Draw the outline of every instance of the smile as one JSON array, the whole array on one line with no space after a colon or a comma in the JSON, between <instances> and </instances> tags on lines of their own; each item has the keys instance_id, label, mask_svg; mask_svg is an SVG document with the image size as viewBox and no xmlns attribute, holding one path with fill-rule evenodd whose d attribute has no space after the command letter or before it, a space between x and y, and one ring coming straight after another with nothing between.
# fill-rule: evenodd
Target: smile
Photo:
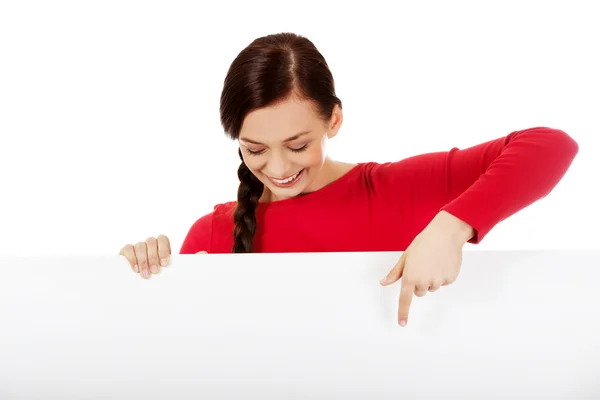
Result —
<instances>
[{"instance_id":1,"label":"smile","mask_svg":"<svg viewBox=\"0 0 600 400\"><path fill-rule=\"evenodd\" d=\"M282 179L277 179L270 177L269 178L276 186L283 187L289 187L296 183L301 177L303 173L304 169L295 174L286 178Z\"/></svg>"}]
</instances>

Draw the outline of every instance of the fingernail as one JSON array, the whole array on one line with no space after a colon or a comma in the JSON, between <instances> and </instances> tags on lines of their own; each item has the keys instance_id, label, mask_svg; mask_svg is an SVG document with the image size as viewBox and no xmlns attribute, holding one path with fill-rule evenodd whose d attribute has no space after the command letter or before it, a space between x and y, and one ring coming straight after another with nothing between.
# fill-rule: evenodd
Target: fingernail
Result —
<instances>
[{"instance_id":1,"label":"fingernail","mask_svg":"<svg viewBox=\"0 0 600 400\"><path fill-rule=\"evenodd\" d=\"M406 320L404 320L404 319L400 321L400 326L404 326L402 327L406 326L407 323Z\"/></svg>"},{"instance_id":2,"label":"fingernail","mask_svg":"<svg viewBox=\"0 0 600 400\"><path fill-rule=\"evenodd\" d=\"M142 275L144 278L148 278L149 276L148 269L146 268L147 269L143 269L142 274Z\"/></svg>"},{"instance_id":3,"label":"fingernail","mask_svg":"<svg viewBox=\"0 0 600 400\"><path fill-rule=\"evenodd\" d=\"M161 266L167 266L167 260L165 259L161 259Z\"/></svg>"},{"instance_id":4,"label":"fingernail","mask_svg":"<svg viewBox=\"0 0 600 400\"><path fill-rule=\"evenodd\" d=\"M158 269L157 266L153 265L152 264L151 269L152 273L156 274L158 273Z\"/></svg>"},{"instance_id":5,"label":"fingernail","mask_svg":"<svg viewBox=\"0 0 600 400\"><path fill-rule=\"evenodd\" d=\"M380 282L381 284L385 284L387 280L387 277L386 277L380 280Z\"/></svg>"},{"instance_id":6,"label":"fingernail","mask_svg":"<svg viewBox=\"0 0 600 400\"><path fill-rule=\"evenodd\" d=\"M139 272L139 268L138 265L134 265L134 270L137 274Z\"/></svg>"}]
</instances>

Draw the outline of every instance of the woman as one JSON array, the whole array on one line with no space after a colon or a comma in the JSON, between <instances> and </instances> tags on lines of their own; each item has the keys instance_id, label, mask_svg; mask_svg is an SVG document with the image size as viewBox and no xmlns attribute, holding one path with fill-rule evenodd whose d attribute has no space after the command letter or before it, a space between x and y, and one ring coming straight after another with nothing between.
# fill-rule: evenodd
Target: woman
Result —
<instances>
[{"instance_id":1,"label":"woman","mask_svg":"<svg viewBox=\"0 0 600 400\"><path fill-rule=\"evenodd\" d=\"M561 130L540 127L521 130L470 148L425 154L390 163L371 163L350 164L331 160L326 153L327 142L337 134L342 124L342 103L335 93L333 77L323 57L309 39L290 33L260 37L242 51L232 63L225 80L220 103L221 123L230 138L239 142L241 163L238 172L240 183L236 202L220 204L193 224L180 250L181 254L206 253L396 251L403 251L401 258L381 284L388 285L403 277L399 315L400 325L405 325L412 295L422 296L454 281L459 273L464 243L479 243L496 224L550 193L566 172L578 151L578 144ZM133 269L145 278L169 263L170 245L168 237L160 236L121 249Z\"/></svg>"}]
</instances>

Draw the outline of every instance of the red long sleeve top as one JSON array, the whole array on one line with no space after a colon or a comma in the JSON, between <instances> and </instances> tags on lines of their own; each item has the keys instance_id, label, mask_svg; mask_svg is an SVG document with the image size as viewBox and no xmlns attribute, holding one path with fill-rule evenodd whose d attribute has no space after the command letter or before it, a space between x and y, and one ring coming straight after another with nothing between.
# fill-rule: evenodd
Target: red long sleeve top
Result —
<instances>
[{"instance_id":1,"label":"red long sleeve top","mask_svg":"<svg viewBox=\"0 0 600 400\"><path fill-rule=\"evenodd\" d=\"M257 209L257 232L254 239L254 252L344 252L367 251L404 251L414 239L440 211L444 210L472 226L476 233L469 243L478 244L495 225L529 205L548 195L565 174L579 150L577 143L563 131L544 127L537 127L513 132L506 136L464 149L453 148L448 151L422 154L394 162L383 163L369 162L359 164L343 176L322 189L302 196L274 202L260 203ZM180 254L193 254L203 250L209 253L230 253L233 245L233 213L236 202L215 205L213 212L199 218L190 229L180 250Z\"/></svg>"}]
</instances>

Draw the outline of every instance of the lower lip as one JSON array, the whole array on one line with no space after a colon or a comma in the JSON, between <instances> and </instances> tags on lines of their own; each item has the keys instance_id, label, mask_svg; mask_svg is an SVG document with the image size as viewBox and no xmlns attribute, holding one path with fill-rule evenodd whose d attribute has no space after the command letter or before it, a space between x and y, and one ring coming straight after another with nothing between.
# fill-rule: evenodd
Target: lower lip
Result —
<instances>
[{"instance_id":1,"label":"lower lip","mask_svg":"<svg viewBox=\"0 0 600 400\"><path fill-rule=\"evenodd\" d=\"M269 179L273 184L274 185L280 188L287 188L291 187L297 183L300 180L304 173L304 169L300 171L300 172L296 177L295 179L289 182L283 184L275 182L274 180L269 177Z\"/></svg>"}]
</instances>

